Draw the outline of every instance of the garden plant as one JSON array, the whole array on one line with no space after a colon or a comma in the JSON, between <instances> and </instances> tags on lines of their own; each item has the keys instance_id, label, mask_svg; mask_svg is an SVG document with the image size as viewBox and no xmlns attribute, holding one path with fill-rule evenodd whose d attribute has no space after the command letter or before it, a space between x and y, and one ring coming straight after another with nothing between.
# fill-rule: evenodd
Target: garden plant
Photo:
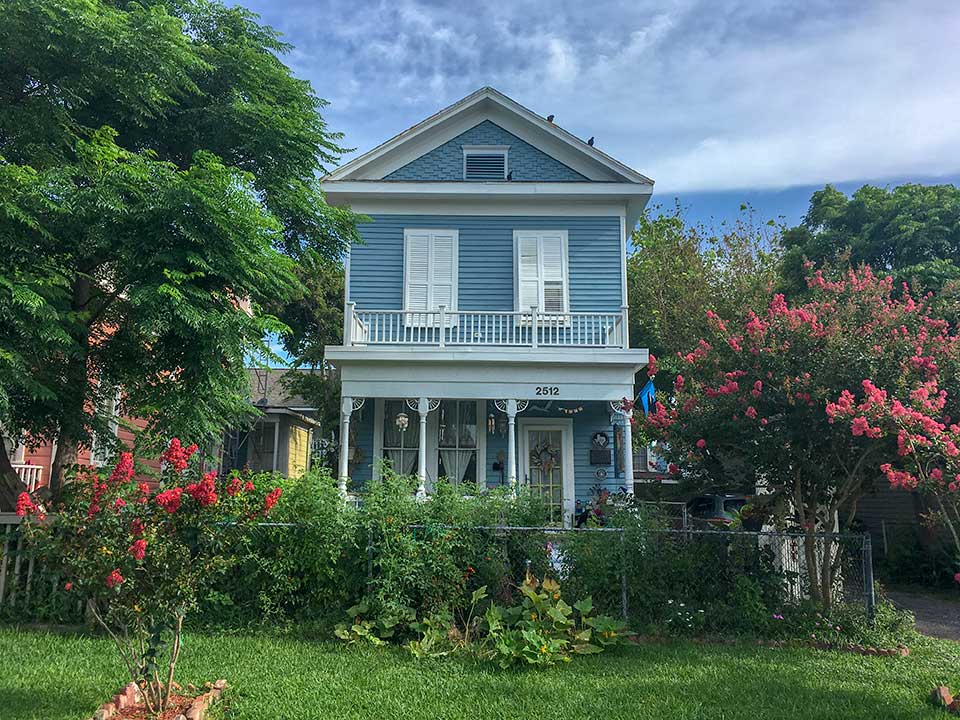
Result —
<instances>
[{"instance_id":1,"label":"garden plant","mask_svg":"<svg viewBox=\"0 0 960 720\"><path fill-rule=\"evenodd\" d=\"M69 489L53 520L24 492L18 500L18 514L25 518L26 535L60 568L66 590L84 599L97 624L110 636L132 682L138 685L148 712L159 713L169 706L175 690L175 672L181 651L185 616L196 607L199 590L228 568L231 555L224 551L244 529L266 518L283 490L261 486L237 476L219 478L215 471L203 472L194 454L197 446L184 447L175 437L160 457L164 469L158 486L137 480L131 453L123 453L109 472L86 467L75 467Z\"/></svg>"}]
</instances>

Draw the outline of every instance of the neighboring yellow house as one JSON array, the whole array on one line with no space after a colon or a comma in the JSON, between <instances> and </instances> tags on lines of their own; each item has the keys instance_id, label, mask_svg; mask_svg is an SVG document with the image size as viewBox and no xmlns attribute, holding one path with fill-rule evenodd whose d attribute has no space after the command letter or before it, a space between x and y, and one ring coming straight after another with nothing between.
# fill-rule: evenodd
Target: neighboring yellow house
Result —
<instances>
[{"instance_id":1,"label":"neighboring yellow house","mask_svg":"<svg viewBox=\"0 0 960 720\"><path fill-rule=\"evenodd\" d=\"M279 369L249 369L251 401L263 414L252 426L229 431L225 434L221 457L221 473L236 469L249 469L253 471L274 471L289 477L300 477L310 468L314 432L320 425L313 417L317 409L308 405L303 398L290 395L282 382L283 376L290 371Z\"/></svg>"}]
</instances>

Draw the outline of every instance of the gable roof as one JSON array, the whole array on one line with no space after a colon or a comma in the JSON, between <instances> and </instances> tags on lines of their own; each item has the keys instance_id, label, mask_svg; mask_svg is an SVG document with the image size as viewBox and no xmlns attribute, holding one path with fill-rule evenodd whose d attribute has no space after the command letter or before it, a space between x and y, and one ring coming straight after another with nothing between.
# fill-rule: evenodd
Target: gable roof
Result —
<instances>
[{"instance_id":1,"label":"gable roof","mask_svg":"<svg viewBox=\"0 0 960 720\"><path fill-rule=\"evenodd\" d=\"M324 178L324 183L347 181L382 181L387 175L485 120L490 120L595 182L632 183L653 186L652 180L535 113L491 87L485 87L478 90L347 163Z\"/></svg>"}]
</instances>

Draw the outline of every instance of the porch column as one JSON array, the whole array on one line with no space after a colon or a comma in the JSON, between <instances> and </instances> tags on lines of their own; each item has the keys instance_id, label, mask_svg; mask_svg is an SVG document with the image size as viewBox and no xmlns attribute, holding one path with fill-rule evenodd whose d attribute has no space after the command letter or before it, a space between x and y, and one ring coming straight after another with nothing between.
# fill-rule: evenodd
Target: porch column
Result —
<instances>
[{"instance_id":1,"label":"porch column","mask_svg":"<svg viewBox=\"0 0 960 720\"><path fill-rule=\"evenodd\" d=\"M349 437L350 421L354 403L353 398L344 396L341 403L340 443L339 460L338 485L339 491L342 497L346 498L347 494L347 484L349 469Z\"/></svg>"},{"instance_id":2,"label":"porch column","mask_svg":"<svg viewBox=\"0 0 960 720\"><path fill-rule=\"evenodd\" d=\"M417 492L417 497L422 499L426 497L426 489L425 485L426 479L427 450L426 446L427 438L427 422L430 405L428 398L420 397L417 402L417 411L419 415L419 435L418 458L418 478L419 482Z\"/></svg>"},{"instance_id":3,"label":"porch column","mask_svg":"<svg viewBox=\"0 0 960 720\"><path fill-rule=\"evenodd\" d=\"M633 408L628 405L625 401L611 401L609 404L612 411L622 419L623 425L623 441L625 453L624 458L624 469L625 479L628 484L628 491L632 491L632 485L634 478L633 453L632 426Z\"/></svg>"},{"instance_id":4,"label":"porch column","mask_svg":"<svg viewBox=\"0 0 960 720\"><path fill-rule=\"evenodd\" d=\"M628 492L633 493L634 471L633 440L632 439L632 421L633 411L630 410L623 413L624 427L623 436L625 449L624 468Z\"/></svg>"},{"instance_id":5,"label":"porch column","mask_svg":"<svg viewBox=\"0 0 960 720\"><path fill-rule=\"evenodd\" d=\"M506 412L508 423L508 483L511 489L512 494L516 495L517 479L516 446L516 433L515 422L517 411L517 400L510 399L506 401Z\"/></svg>"}]
</instances>

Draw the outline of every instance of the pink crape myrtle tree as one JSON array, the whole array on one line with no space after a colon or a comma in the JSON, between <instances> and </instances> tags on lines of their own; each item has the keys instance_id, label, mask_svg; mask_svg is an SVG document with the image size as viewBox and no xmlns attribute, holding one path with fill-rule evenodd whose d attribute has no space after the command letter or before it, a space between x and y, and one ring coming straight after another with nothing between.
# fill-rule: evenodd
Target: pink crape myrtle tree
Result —
<instances>
[{"instance_id":1,"label":"pink crape myrtle tree","mask_svg":"<svg viewBox=\"0 0 960 720\"><path fill-rule=\"evenodd\" d=\"M222 547L241 538L247 527L262 520L279 500L280 488L261 488L242 476L218 477L216 471L202 472L195 456L196 445L185 447L175 437L161 455L163 471L159 486L137 481L132 454L123 452L113 469L103 472L82 466L73 469L74 480L54 516L47 517L29 495L23 492L16 507L31 541L39 545L46 556L58 563L66 580L65 588L87 601L90 613L113 640L131 680L139 685L149 713L158 714L168 707L174 685L174 674L182 646L184 616L195 607L201 586L226 568Z\"/></svg>"},{"instance_id":2,"label":"pink crape myrtle tree","mask_svg":"<svg viewBox=\"0 0 960 720\"><path fill-rule=\"evenodd\" d=\"M671 471L703 485L757 488L759 506L768 508L781 524L802 530L812 598L829 607L834 587L832 539L817 534L846 529L855 518L858 499L876 483L889 480L898 486L933 485L942 493L955 489L956 447L960 445L950 418L960 416L957 396L944 392L945 381L958 388L958 343L955 331L930 310L929 298L915 299L906 287L896 293L891 279L876 276L868 266L831 278L808 267L809 292L799 304L790 304L783 295L775 294L762 313L746 308L739 318L722 318L707 310L707 333L696 346L670 360L677 373L671 399L665 404L658 403L643 423L643 433L666 442Z\"/></svg>"},{"instance_id":3,"label":"pink crape myrtle tree","mask_svg":"<svg viewBox=\"0 0 960 720\"><path fill-rule=\"evenodd\" d=\"M960 571L960 419L958 415L957 396L960 392L957 355L960 351L960 341L945 322L930 320L914 337L906 330L914 351L903 363L901 381L891 388L878 386L872 378L864 379L859 392L843 391L826 409L828 416L854 435L871 439L886 449L878 469L895 489L918 490L935 500L936 516L952 541L957 565L954 570ZM953 577L960 584L960 572Z\"/></svg>"}]
</instances>

